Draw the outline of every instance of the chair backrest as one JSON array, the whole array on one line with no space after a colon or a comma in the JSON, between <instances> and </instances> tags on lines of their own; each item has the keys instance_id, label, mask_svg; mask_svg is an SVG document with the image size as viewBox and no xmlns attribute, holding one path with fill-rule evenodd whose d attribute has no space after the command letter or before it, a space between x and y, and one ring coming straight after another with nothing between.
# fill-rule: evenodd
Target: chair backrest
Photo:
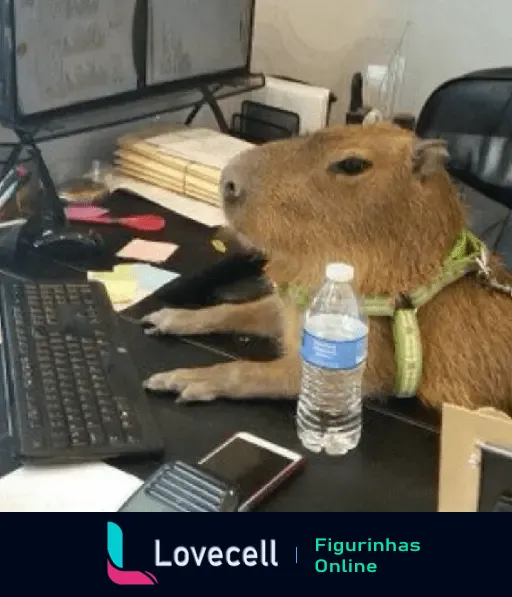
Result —
<instances>
[{"instance_id":1,"label":"chair backrest","mask_svg":"<svg viewBox=\"0 0 512 597\"><path fill-rule=\"evenodd\" d=\"M425 138L441 137L447 141L450 157L448 168L454 177L476 189L512 210L512 68L497 68L472 72L447 82L436 89L427 100L418 118L416 129L418 136Z\"/></svg>"}]
</instances>

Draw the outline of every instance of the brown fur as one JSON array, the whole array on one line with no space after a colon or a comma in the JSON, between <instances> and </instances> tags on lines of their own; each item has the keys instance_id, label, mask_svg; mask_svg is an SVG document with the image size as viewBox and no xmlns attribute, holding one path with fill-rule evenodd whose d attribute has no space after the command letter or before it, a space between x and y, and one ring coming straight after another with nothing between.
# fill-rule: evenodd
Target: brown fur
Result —
<instances>
[{"instance_id":1,"label":"brown fur","mask_svg":"<svg viewBox=\"0 0 512 597\"><path fill-rule=\"evenodd\" d=\"M269 258L268 274L276 283L289 282L314 287L321 282L328 261L343 261L355 265L357 290L364 296L405 293L433 280L466 220L462 205L444 167L445 149L439 141L420 141L408 132L387 123L364 127L333 127L305 137L271 143L250 150L232 161L224 173L225 194L224 205L229 223L242 240L265 252ZM471 275L444 290L418 311L424 351L424 372L418 396L421 401L438 409L445 401L470 407L489 405L512 411L512 374L509 343L512 336L512 298L486 289ZM157 374L145 383L149 389L178 391L182 401L261 396L296 397L300 382L299 340L303 314L294 306L273 296L248 305L226 305L190 312L166 309L144 318L160 332L184 334L223 331L255 332L281 338L284 356L269 363L235 362L201 369L179 370ZM364 381L365 393L392 392L394 379L393 345L390 319L373 318L370 323L369 352ZM330 165L352 155L372 161L373 167L355 176L327 171ZM501 280L512 280L495 256L492 267Z\"/></svg>"}]
</instances>

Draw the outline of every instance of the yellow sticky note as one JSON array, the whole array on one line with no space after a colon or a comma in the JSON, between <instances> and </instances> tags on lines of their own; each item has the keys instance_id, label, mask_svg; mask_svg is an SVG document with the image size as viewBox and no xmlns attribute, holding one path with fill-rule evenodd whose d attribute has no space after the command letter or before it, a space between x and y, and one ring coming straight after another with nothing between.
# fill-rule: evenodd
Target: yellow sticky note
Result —
<instances>
[{"instance_id":1,"label":"yellow sticky note","mask_svg":"<svg viewBox=\"0 0 512 597\"><path fill-rule=\"evenodd\" d=\"M114 267L113 271L101 272L103 271L93 272L95 271L88 272L88 279L98 281L104 284L111 300L114 305L130 303L135 300L137 293L137 280L131 264L122 264Z\"/></svg>"}]
</instances>

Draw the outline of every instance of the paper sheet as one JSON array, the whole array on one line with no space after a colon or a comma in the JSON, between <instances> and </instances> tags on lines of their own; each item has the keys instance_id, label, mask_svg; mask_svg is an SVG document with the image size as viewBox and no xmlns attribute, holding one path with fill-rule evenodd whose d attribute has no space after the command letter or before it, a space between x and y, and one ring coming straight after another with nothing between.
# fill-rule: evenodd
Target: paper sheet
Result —
<instances>
[{"instance_id":1,"label":"paper sheet","mask_svg":"<svg viewBox=\"0 0 512 597\"><path fill-rule=\"evenodd\" d=\"M122 259L132 259L143 262L162 263L166 261L178 248L178 246L171 243L148 241L140 239L134 239L122 248L117 254L118 257Z\"/></svg>"},{"instance_id":2,"label":"paper sheet","mask_svg":"<svg viewBox=\"0 0 512 597\"><path fill-rule=\"evenodd\" d=\"M166 284L179 277L179 274L146 264L133 264L132 266L137 282L139 292L151 294Z\"/></svg>"},{"instance_id":3,"label":"paper sheet","mask_svg":"<svg viewBox=\"0 0 512 597\"><path fill-rule=\"evenodd\" d=\"M25 467L19 469L0 479L0 512L116 512L129 497L142 485L143 480L104 463L85 463L76 465Z\"/></svg>"}]
</instances>

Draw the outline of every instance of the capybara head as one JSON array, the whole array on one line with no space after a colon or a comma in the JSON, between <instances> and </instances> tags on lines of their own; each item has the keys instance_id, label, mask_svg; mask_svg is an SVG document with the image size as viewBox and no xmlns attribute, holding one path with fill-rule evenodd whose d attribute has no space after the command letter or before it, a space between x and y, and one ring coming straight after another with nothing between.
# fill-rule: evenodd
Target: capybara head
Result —
<instances>
[{"instance_id":1,"label":"capybara head","mask_svg":"<svg viewBox=\"0 0 512 597\"><path fill-rule=\"evenodd\" d=\"M354 264L359 283L366 292L405 292L432 279L464 224L464 213L458 194L445 169L446 149L442 140L420 140L412 133L388 122L365 126L333 126L306 136L268 143L248 150L233 160L224 170L221 183L224 210L228 221L241 237L268 255L275 277L288 281L299 279L306 283L317 283L324 273L325 264L330 261L344 261Z\"/></svg>"}]
</instances>

